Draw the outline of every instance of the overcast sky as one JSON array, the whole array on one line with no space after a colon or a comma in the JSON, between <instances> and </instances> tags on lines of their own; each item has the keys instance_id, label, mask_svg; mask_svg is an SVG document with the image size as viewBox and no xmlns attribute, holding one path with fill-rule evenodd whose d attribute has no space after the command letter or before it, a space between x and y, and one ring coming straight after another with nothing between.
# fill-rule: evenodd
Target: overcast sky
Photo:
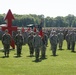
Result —
<instances>
[{"instance_id":1,"label":"overcast sky","mask_svg":"<svg viewBox=\"0 0 76 75\"><path fill-rule=\"evenodd\" d=\"M12 13L21 14L35 14L39 15L43 14L45 17L50 16L50 17L63 16L68 16L66 15L71 14L75 16L76 16L76 0L0 0L0 14L7 13L10 8L12 12Z\"/></svg>"}]
</instances>

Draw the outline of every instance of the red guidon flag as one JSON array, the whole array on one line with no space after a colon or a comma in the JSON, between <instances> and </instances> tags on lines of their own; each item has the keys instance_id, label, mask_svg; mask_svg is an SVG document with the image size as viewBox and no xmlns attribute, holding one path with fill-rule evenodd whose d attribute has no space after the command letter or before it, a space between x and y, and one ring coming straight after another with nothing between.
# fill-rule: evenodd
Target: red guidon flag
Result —
<instances>
[{"instance_id":1,"label":"red guidon flag","mask_svg":"<svg viewBox=\"0 0 76 75\"><path fill-rule=\"evenodd\" d=\"M38 27L39 30L39 34L42 38L43 36L42 27L43 23L42 19L41 22L39 26Z\"/></svg>"}]
</instances>

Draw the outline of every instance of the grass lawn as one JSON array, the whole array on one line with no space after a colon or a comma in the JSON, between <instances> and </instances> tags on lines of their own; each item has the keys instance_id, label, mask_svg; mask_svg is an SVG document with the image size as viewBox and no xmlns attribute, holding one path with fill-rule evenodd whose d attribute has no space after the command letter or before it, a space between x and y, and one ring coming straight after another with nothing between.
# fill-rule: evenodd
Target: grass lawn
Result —
<instances>
[{"instance_id":1,"label":"grass lawn","mask_svg":"<svg viewBox=\"0 0 76 75\"><path fill-rule=\"evenodd\" d=\"M4 57L4 53L3 53L1 48L3 47L0 41L0 75L76 75L76 53L72 53L70 50L66 50L67 46L66 48L66 41L64 41L63 48L65 50L57 50L57 55L59 56L52 56L52 51L50 49L50 45L49 43L47 49L46 54L46 58L48 59L43 60L40 62L34 62L35 58L36 57L29 57L29 49L27 45L24 45L22 51L22 57L18 58L14 57L16 56L15 53L16 55L16 50L11 50L10 53L10 57L8 58L2 58L3 55Z\"/></svg>"}]
</instances>

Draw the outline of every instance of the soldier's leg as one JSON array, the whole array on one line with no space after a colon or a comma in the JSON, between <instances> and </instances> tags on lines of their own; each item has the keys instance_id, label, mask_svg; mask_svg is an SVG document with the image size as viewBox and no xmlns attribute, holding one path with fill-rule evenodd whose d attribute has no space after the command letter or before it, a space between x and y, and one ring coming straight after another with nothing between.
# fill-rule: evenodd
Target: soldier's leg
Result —
<instances>
[{"instance_id":1,"label":"soldier's leg","mask_svg":"<svg viewBox=\"0 0 76 75\"><path fill-rule=\"evenodd\" d=\"M75 44L75 42L72 42L72 52L74 52Z\"/></svg>"},{"instance_id":2,"label":"soldier's leg","mask_svg":"<svg viewBox=\"0 0 76 75\"><path fill-rule=\"evenodd\" d=\"M6 45L4 45L4 54L6 58Z\"/></svg>"},{"instance_id":3,"label":"soldier's leg","mask_svg":"<svg viewBox=\"0 0 76 75\"><path fill-rule=\"evenodd\" d=\"M9 55L10 45L7 45L7 57L9 57Z\"/></svg>"},{"instance_id":4,"label":"soldier's leg","mask_svg":"<svg viewBox=\"0 0 76 75\"><path fill-rule=\"evenodd\" d=\"M43 54L43 58L45 58L46 50L44 48Z\"/></svg>"},{"instance_id":5,"label":"soldier's leg","mask_svg":"<svg viewBox=\"0 0 76 75\"><path fill-rule=\"evenodd\" d=\"M29 46L30 52L30 56L33 56L34 52L34 47L32 45L30 48Z\"/></svg>"},{"instance_id":6,"label":"soldier's leg","mask_svg":"<svg viewBox=\"0 0 76 75\"><path fill-rule=\"evenodd\" d=\"M34 54L34 47L32 45L32 54Z\"/></svg>"},{"instance_id":7,"label":"soldier's leg","mask_svg":"<svg viewBox=\"0 0 76 75\"><path fill-rule=\"evenodd\" d=\"M53 55L56 56L56 52L57 46L56 45L54 46Z\"/></svg>"},{"instance_id":8,"label":"soldier's leg","mask_svg":"<svg viewBox=\"0 0 76 75\"><path fill-rule=\"evenodd\" d=\"M20 47L19 55L21 55L22 48L22 44Z\"/></svg>"},{"instance_id":9,"label":"soldier's leg","mask_svg":"<svg viewBox=\"0 0 76 75\"><path fill-rule=\"evenodd\" d=\"M17 56L19 56L19 46L17 44Z\"/></svg>"},{"instance_id":10,"label":"soldier's leg","mask_svg":"<svg viewBox=\"0 0 76 75\"><path fill-rule=\"evenodd\" d=\"M70 42L67 42L67 49L70 50Z\"/></svg>"},{"instance_id":11,"label":"soldier's leg","mask_svg":"<svg viewBox=\"0 0 76 75\"><path fill-rule=\"evenodd\" d=\"M52 49L52 53L54 56L54 47L51 43Z\"/></svg>"},{"instance_id":12,"label":"soldier's leg","mask_svg":"<svg viewBox=\"0 0 76 75\"><path fill-rule=\"evenodd\" d=\"M32 45L31 50L31 54L33 57L34 51L34 47Z\"/></svg>"},{"instance_id":13,"label":"soldier's leg","mask_svg":"<svg viewBox=\"0 0 76 75\"><path fill-rule=\"evenodd\" d=\"M41 58L43 58L43 47L42 45L41 54Z\"/></svg>"},{"instance_id":14,"label":"soldier's leg","mask_svg":"<svg viewBox=\"0 0 76 75\"><path fill-rule=\"evenodd\" d=\"M61 43L59 41L59 49L61 49Z\"/></svg>"},{"instance_id":15,"label":"soldier's leg","mask_svg":"<svg viewBox=\"0 0 76 75\"><path fill-rule=\"evenodd\" d=\"M35 48L35 55L37 62L39 59L39 51L40 53L39 48Z\"/></svg>"},{"instance_id":16,"label":"soldier's leg","mask_svg":"<svg viewBox=\"0 0 76 75\"><path fill-rule=\"evenodd\" d=\"M62 51L62 40L60 43L60 48Z\"/></svg>"},{"instance_id":17,"label":"soldier's leg","mask_svg":"<svg viewBox=\"0 0 76 75\"><path fill-rule=\"evenodd\" d=\"M59 49L62 50L62 41L60 41L59 44Z\"/></svg>"},{"instance_id":18,"label":"soldier's leg","mask_svg":"<svg viewBox=\"0 0 76 75\"><path fill-rule=\"evenodd\" d=\"M30 57L31 55L31 46L29 46L29 47Z\"/></svg>"},{"instance_id":19,"label":"soldier's leg","mask_svg":"<svg viewBox=\"0 0 76 75\"><path fill-rule=\"evenodd\" d=\"M21 54L22 46L20 45L18 48L18 52L17 54L20 58Z\"/></svg>"},{"instance_id":20,"label":"soldier's leg","mask_svg":"<svg viewBox=\"0 0 76 75\"><path fill-rule=\"evenodd\" d=\"M46 48L47 47L43 46L41 52L41 58L45 58L45 54Z\"/></svg>"}]
</instances>

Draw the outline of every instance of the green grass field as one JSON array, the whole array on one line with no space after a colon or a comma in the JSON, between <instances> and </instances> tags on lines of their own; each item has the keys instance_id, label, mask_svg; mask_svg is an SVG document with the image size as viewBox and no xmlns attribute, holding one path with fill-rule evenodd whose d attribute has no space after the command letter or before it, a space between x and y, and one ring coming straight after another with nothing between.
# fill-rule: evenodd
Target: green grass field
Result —
<instances>
[{"instance_id":1,"label":"green grass field","mask_svg":"<svg viewBox=\"0 0 76 75\"><path fill-rule=\"evenodd\" d=\"M59 56L52 56L52 51L50 49L50 45L49 43L47 49L46 54L46 58L48 59L43 60L40 62L34 62L35 58L36 57L29 57L29 49L27 45L24 45L22 51L22 57L18 58L14 57L16 56L15 53L16 55L16 50L11 50L10 53L10 57L8 58L2 58L3 55L4 57L4 53L3 53L1 48L3 47L0 41L0 75L76 75L76 53L72 53L70 50L66 50L66 41L64 41L63 48L65 50L57 50L57 55Z\"/></svg>"}]
</instances>

